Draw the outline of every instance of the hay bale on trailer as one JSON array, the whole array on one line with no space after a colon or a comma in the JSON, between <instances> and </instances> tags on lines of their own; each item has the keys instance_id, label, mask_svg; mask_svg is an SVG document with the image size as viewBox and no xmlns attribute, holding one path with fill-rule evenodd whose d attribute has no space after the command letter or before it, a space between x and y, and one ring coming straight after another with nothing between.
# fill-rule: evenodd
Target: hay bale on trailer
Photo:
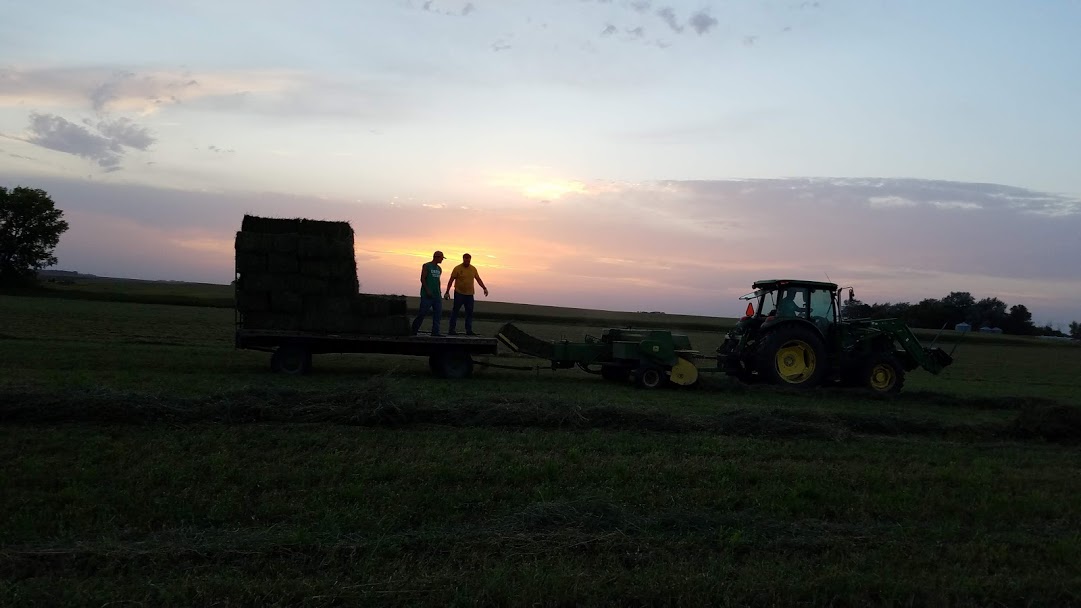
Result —
<instances>
[{"instance_id":1,"label":"hay bale on trailer","mask_svg":"<svg viewBox=\"0 0 1081 608\"><path fill-rule=\"evenodd\" d=\"M404 296L381 296L359 293L354 245L354 231L348 222L292 218L270 218L245 215L236 238L237 304L244 326L252 329L299 330L314 332L354 332L384 335L407 335L411 332Z\"/></svg>"},{"instance_id":2,"label":"hay bale on trailer","mask_svg":"<svg viewBox=\"0 0 1081 608\"><path fill-rule=\"evenodd\" d=\"M277 234L298 234L301 221L299 218L287 219L262 217L250 215L244 215L242 222L241 231L249 233L266 234L274 235Z\"/></svg>"}]
</instances>

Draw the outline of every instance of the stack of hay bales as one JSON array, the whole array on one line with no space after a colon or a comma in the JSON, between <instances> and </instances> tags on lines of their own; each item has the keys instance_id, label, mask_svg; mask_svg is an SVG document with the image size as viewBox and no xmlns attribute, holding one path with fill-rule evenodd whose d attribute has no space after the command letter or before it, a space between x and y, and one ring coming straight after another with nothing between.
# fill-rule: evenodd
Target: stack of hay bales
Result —
<instances>
[{"instance_id":1,"label":"stack of hay bales","mask_svg":"<svg viewBox=\"0 0 1081 608\"><path fill-rule=\"evenodd\" d=\"M237 305L245 329L300 331L322 333L357 333L383 335L408 335L411 329L404 296L385 296L360 294L354 250L354 233L349 223L301 219L280 219L244 215L241 229L236 236Z\"/></svg>"}]
</instances>

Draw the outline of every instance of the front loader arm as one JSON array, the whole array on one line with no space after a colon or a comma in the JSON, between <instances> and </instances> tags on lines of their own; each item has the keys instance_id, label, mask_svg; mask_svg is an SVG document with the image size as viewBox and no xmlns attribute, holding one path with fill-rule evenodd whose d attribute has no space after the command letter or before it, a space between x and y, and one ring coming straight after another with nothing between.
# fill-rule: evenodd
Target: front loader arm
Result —
<instances>
[{"instance_id":1,"label":"front loader arm","mask_svg":"<svg viewBox=\"0 0 1081 608\"><path fill-rule=\"evenodd\" d=\"M905 322L899 319L884 319L871 321L872 326L892 338L917 362L919 366L931 373L936 375L940 373L953 362L952 357L940 348L928 348L923 346L915 335Z\"/></svg>"}]
</instances>

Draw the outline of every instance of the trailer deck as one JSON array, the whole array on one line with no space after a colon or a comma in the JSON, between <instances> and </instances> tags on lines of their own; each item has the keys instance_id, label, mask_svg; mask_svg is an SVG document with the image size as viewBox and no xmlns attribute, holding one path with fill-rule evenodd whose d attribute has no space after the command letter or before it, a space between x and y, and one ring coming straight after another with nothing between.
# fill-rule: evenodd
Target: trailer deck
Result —
<instances>
[{"instance_id":1,"label":"trailer deck","mask_svg":"<svg viewBox=\"0 0 1081 608\"><path fill-rule=\"evenodd\" d=\"M349 353L386 354L429 357L429 367L436 376L448 378L463 378L471 375L473 367L472 356L495 355L498 351L498 341L494 337L472 336L433 336L424 333L406 336L355 334L343 333L337 334L295 331L246 329L238 326L235 336L235 348L272 352L271 367L273 371L289 374L303 374L311 371L313 354Z\"/></svg>"}]
</instances>

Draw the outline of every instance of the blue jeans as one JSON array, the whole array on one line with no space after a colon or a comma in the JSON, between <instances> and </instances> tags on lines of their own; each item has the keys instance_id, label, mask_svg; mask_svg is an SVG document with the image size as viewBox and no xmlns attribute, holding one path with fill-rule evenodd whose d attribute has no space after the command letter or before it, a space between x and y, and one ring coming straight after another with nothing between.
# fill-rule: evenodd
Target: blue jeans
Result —
<instances>
[{"instance_id":1,"label":"blue jeans","mask_svg":"<svg viewBox=\"0 0 1081 608\"><path fill-rule=\"evenodd\" d=\"M420 301L419 313L412 323L412 328L414 335L418 332L423 321L430 310L433 314L431 335L440 335L440 325L442 309L442 301L439 297L433 298L421 296Z\"/></svg>"},{"instance_id":2,"label":"blue jeans","mask_svg":"<svg viewBox=\"0 0 1081 608\"><path fill-rule=\"evenodd\" d=\"M449 332L455 332L456 323L459 311L464 305L465 311L465 329L467 333L472 333L472 325L474 305L475 299L473 295L467 295L461 294L456 291L454 294L453 307L450 315L449 328Z\"/></svg>"}]
</instances>

